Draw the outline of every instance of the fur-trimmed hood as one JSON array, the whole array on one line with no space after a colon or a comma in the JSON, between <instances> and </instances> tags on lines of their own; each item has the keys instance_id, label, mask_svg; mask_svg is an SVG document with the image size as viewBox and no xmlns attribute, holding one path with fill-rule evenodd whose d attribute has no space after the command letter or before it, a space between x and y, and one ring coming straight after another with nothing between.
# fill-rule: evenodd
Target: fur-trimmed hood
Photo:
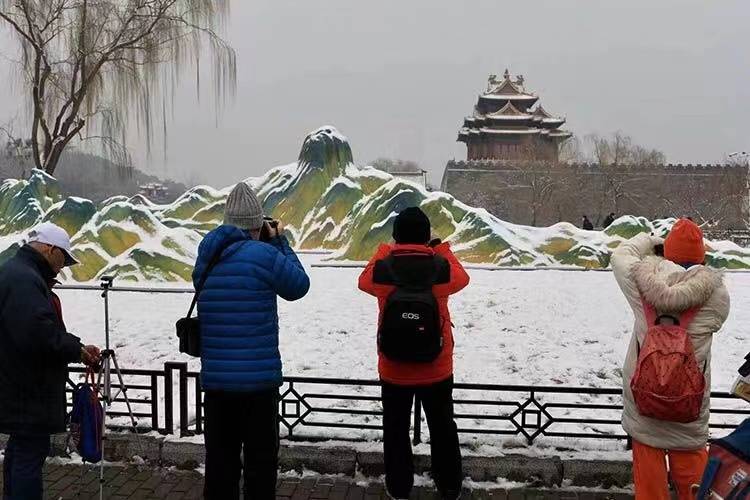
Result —
<instances>
[{"instance_id":1,"label":"fur-trimmed hood","mask_svg":"<svg viewBox=\"0 0 750 500\"><path fill-rule=\"evenodd\" d=\"M645 301L654 306L658 311L666 313L673 312L681 312L694 307L706 304L713 294L723 283L723 272L701 266L695 266L686 271L670 261L659 257L651 256L633 265L632 270L634 280L638 289Z\"/></svg>"},{"instance_id":2,"label":"fur-trimmed hood","mask_svg":"<svg viewBox=\"0 0 750 500\"><path fill-rule=\"evenodd\" d=\"M695 266L688 270L654 254L655 246L663 244L663 239L643 233L625 241L613 252L611 263L614 276L634 314L634 325L623 367L623 430L635 440L655 448L675 450L693 450L705 448L709 433L711 374L711 348L714 335L720 330L729 313L730 299L721 273L703 266ZM704 367L706 385L700 417L695 422L681 423L657 420L641 415L635 403L630 387L630 383L636 371L640 345L644 342L649 328L643 305L644 300L652 305L662 314L676 314L697 306L701 307L692 322L686 326L698 364Z\"/></svg>"}]
</instances>

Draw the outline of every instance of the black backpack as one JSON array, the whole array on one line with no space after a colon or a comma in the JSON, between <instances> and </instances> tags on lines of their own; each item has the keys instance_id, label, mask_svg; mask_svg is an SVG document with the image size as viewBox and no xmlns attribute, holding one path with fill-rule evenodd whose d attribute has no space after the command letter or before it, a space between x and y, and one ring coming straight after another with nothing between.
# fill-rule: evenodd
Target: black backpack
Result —
<instances>
[{"instance_id":1,"label":"black backpack","mask_svg":"<svg viewBox=\"0 0 750 500\"><path fill-rule=\"evenodd\" d=\"M440 275L449 272L447 262L440 257L431 255L417 256L412 255L404 256L392 255L376 263L375 282L395 285L396 289L387 298L381 319L378 334L378 343L380 351L390 360L402 362L428 363L434 361L439 355L443 348L442 322L437 301L431 288L442 281ZM412 268L415 264L422 271L420 276L415 277Z\"/></svg>"}]
</instances>

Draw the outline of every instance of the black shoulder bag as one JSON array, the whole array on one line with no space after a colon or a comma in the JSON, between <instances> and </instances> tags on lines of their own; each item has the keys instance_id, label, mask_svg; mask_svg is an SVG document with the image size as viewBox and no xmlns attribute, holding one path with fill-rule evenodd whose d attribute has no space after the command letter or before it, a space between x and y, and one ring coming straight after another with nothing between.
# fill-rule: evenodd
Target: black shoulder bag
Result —
<instances>
[{"instance_id":1,"label":"black shoulder bag","mask_svg":"<svg viewBox=\"0 0 750 500\"><path fill-rule=\"evenodd\" d=\"M176 323L176 331L179 342L179 351L194 357L201 357L201 332L200 321L198 317L191 317L199 296L211 271L220 260L222 254L226 247L222 247L216 251L203 274L196 288L187 316L179 319Z\"/></svg>"}]
</instances>

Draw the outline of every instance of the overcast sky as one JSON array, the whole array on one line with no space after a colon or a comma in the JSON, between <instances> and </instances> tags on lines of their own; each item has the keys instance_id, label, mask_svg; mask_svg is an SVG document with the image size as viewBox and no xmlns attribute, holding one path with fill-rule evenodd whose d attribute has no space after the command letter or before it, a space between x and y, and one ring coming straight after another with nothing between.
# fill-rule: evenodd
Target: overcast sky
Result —
<instances>
[{"instance_id":1,"label":"overcast sky","mask_svg":"<svg viewBox=\"0 0 750 500\"><path fill-rule=\"evenodd\" d=\"M567 116L567 128L579 135L623 130L644 145L663 150L671 162L719 162L729 152L750 149L750 65L748 61L750 10L749 0L564 0L384 0L372 1L350 0L234 0L228 36L238 55L238 86L235 100L218 123L207 97L197 106L193 84L186 84L179 94L169 139L168 164L157 154L147 161L138 142L132 144L143 170L182 178L195 171L200 180L220 187L295 160L305 134L321 125L334 125L349 138L356 163L365 164L380 156L416 160L429 171L431 182L439 183L446 160L465 157L465 146L454 141L464 116L469 114L490 73L502 74L506 67L525 76L527 89L537 93L548 112ZM11 90L0 95L0 122L15 112L20 99Z\"/></svg>"}]
</instances>

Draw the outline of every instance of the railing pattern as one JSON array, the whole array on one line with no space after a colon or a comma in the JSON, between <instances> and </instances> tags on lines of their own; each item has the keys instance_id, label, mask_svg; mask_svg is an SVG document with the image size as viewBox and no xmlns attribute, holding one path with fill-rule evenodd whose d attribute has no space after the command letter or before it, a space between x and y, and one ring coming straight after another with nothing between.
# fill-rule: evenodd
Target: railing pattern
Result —
<instances>
[{"instance_id":1,"label":"railing pattern","mask_svg":"<svg viewBox=\"0 0 750 500\"><path fill-rule=\"evenodd\" d=\"M460 434L472 436L517 436L530 444L541 438L621 440L627 439L620 425L621 393L619 389L581 387L504 385L456 383L454 387L455 416ZM279 417L282 431L288 439L363 439L380 438L382 429L379 382L374 380L298 377L286 377L280 390ZM162 370L123 369L122 373L135 416L139 419L139 432L156 431L163 434L179 433L180 437L202 434L204 430L203 394L200 385L198 372L189 372L186 363L167 362ZM716 432L733 428L750 415L750 410L743 401L728 393L714 392L712 396L712 430ZM129 428L124 396L114 399L111 412L114 428L122 429ZM422 442L426 426L421 404L417 399L414 406L413 430L415 443ZM73 366L71 373L83 374L83 368ZM114 380L112 386L114 393L121 387Z\"/></svg>"},{"instance_id":2,"label":"railing pattern","mask_svg":"<svg viewBox=\"0 0 750 500\"><path fill-rule=\"evenodd\" d=\"M533 386L456 383L454 387L455 415L459 433L470 436L516 436L531 444L541 438L560 438L594 440L626 440L620 424L622 406L621 389L559 386ZM382 408L378 381L334 378L286 377L280 390L279 409L280 426L289 439L336 439L343 440L380 438L382 434ZM202 435L205 425L203 398L198 372L189 372L187 362L166 362L162 370L122 369L123 381L134 415L138 420L138 432L155 431L164 434L179 432L180 436ZM713 392L711 429L715 432L736 427L744 419L750 417L750 410L745 402L728 393ZM109 278L101 286L79 285L59 287L64 289L101 291L105 306L105 324L108 329L107 300L110 292L193 293L189 288L150 288L113 287ZM124 394L118 394L108 412L111 427L117 429L131 428ZM426 425L421 403L418 399L414 403L413 435L415 444L422 441ZM122 388L113 373L111 387L114 395ZM84 368L71 366L73 377L83 378Z\"/></svg>"}]
</instances>

